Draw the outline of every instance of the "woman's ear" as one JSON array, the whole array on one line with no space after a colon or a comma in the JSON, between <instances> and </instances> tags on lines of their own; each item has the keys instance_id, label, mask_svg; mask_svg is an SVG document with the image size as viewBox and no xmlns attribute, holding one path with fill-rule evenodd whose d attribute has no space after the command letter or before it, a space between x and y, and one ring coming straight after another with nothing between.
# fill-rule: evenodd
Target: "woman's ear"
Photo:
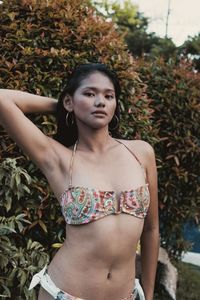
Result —
<instances>
[{"instance_id":1,"label":"woman's ear","mask_svg":"<svg viewBox=\"0 0 200 300\"><path fill-rule=\"evenodd\" d=\"M68 94L64 97L63 101L63 105L66 110L70 112L74 111L73 110L73 106L72 97Z\"/></svg>"}]
</instances>

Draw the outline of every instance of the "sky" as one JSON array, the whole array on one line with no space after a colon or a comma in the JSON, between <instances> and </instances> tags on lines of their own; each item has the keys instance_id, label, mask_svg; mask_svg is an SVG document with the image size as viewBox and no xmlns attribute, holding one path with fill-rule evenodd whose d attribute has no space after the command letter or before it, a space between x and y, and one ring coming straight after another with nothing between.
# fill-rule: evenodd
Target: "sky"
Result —
<instances>
[{"instance_id":1,"label":"sky","mask_svg":"<svg viewBox=\"0 0 200 300\"><path fill-rule=\"evenodd\" d=\"M148 32L154 32L161 37L165 37L166 27L166 19L168 7L168 3L170 2L170 10L168 30L168 37L172 38L173 42L178 46L184 43L188 36L194 36L200 33L200 0L132 0L133 4L137 4L140 12L143 12L145 16L150 18L149 23Z\"/></svg>"}]
</instances>

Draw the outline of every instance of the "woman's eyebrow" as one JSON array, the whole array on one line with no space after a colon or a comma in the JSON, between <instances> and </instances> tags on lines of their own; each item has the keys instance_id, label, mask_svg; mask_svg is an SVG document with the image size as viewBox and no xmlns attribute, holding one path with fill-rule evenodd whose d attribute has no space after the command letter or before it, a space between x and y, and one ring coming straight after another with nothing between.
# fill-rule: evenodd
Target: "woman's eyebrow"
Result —
<instances>
[{"instance_id":1,"label":"woman's eyebrow","mask_svg":"<svg viewBox=\"0 0 200 300\"><path fill-rule=\"evenodd\" d=\"M87 86L83 88L83 90L92 89L90 90L98 91L99 89L99 88L92 86ZM106 92L111 92L115 93L115 90L113 89L108 88L104 89L101 89Z\"/></svg>"}]
</instances>

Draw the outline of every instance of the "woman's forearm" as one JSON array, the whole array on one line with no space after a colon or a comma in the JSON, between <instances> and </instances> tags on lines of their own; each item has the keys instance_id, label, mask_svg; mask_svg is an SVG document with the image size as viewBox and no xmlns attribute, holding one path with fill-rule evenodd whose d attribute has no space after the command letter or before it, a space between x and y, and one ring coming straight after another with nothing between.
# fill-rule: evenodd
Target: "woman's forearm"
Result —
<instances>
[{"instance_id":1,"label":"woman's forearm","mask_svg":"<svg viewBox=\"0 0 200 300\"><path fill-rule=\"evenodd\" d=\"M141 280L145 295L145 300L153 300L153 296L155 280L157 265L158 256L159 244L159 233L157 229L153 230L151 230L143 233L141 240L141 262L142 276Z\"/></svg>"},{"instance_id":2,"label":"woman's forearm","mask_svg":"<svg viewBox=\"0 0 200 300\"><path fill-rule=\"evenodd\" d=\"M36 95L25 92L15 90L1 89L0 90L0 102L8 103L9 101L14 103L23 113L54 113L56 110L57 100L52 98Z\"/></svg>"}]
</instances>

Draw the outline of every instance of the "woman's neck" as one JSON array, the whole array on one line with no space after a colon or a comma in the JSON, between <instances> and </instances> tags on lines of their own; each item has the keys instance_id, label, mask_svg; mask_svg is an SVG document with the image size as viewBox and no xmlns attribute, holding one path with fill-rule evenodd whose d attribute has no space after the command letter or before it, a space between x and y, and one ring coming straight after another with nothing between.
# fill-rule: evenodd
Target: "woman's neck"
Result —
<instances>
[{"instance_id":1,"label":"woman's neck","mask_svg":"<svg viewBox=\"0 0 200 300\"><path fill-rule=\"evenodd\" d=\"M79 130L78 147L80 149L86 149L92 152L104 152L108 150L108 148L115 143L114 139L109 135L109 132L107 128L101 128L103 129L95 130L89 130L82 132L82 130Z\"/></svg>"}]
</instances>

